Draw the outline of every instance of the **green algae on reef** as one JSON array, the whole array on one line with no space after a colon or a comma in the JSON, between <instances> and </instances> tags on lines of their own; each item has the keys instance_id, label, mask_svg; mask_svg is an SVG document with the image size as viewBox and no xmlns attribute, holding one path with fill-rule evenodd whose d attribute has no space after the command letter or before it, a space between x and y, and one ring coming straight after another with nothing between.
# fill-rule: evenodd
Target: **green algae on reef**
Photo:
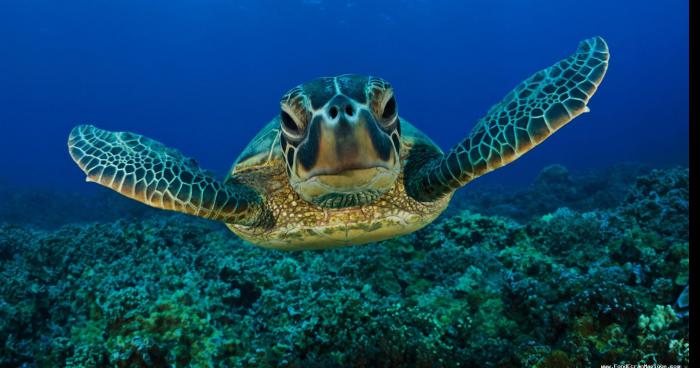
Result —
<instances>
[{"instance_id":1,"label":"green algae on reef","mask_svg":"<svg viewBox=\"0 0 700 368\"><path fill-rule=\"evenodd\" d=\"M632 363L689 364L689 321L671 307L688 283L689 255L688 222L688 169L671 169L640 176L615 207L581 212L563 207L525 222L457 210L416 234L375 244L328 251L287 253L262 249L242 243L225 229L204 221L178 216L154 216L144 220L64 226L56 230L43 230L31 226L4 224L0 229L0 366L141 367L258 367L409 366L413 367L522 366L550 367Z\"/></svg>"}]
</instances>

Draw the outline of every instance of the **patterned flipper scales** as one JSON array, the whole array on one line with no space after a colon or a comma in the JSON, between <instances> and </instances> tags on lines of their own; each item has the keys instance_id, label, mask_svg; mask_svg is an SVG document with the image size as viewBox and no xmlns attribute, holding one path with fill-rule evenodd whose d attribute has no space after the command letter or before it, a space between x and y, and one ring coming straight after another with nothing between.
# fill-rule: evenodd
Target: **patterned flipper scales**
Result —
<instances>
[{"instance_id":1,"label":"patterned flipper scales","mask_svg":"<svg viewBox=\"0 0 700 368\"><path fill-rule=\"evenodd\" d=\"M176 211L229 223L255 226L265 219L262 198L250 188L242 184L230 183L223 184L210 173L200 168L195 161L184 156L179 152L156 141L130 132L113 132L102 130L90 125L82 125L76 127L71 131L68 142L69 151L73 159L87 175L86 180L99 183L116 191L123 195L154 207Z\"/></svg>"},{"instance_id":2,"label":"patterned flipper scales","mask_svg":"<svg viewBox=\"0 0 700 368\"><path fill-rule=\"evenodd\" d=\"M491 108L484 118L479 120L468 137L444 155L434 151L422 152L413 161L410 156L406 166L405 181L409 195L421 201L431 201L451 192L476 178L511 162L541 142L580 114L588 111L587 104L604 77L608 64L609 56L608 47L602 38L596 37L582 41L574 54L552 66L535 74L511 91L502 101Z\"/></svg>"}]
</instances>

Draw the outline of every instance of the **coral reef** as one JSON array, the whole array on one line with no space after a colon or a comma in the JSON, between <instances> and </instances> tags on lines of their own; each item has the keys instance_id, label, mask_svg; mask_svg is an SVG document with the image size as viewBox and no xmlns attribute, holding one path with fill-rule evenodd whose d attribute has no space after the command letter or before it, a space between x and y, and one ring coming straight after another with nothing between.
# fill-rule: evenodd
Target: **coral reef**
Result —
<instances>
[{"instance_id":1,"label":"coral reef","mask_svg":"<svg viewBox=\"0 0 700 368\"><path fill-rule=\"evenodd\" d=\"M415 234L375 244L323 251L289 252L266 250L243 243L221 225L178 215L159 214L139 220L67 225L55 230L5 223L0 230L0 366L139 367L337 367L344 366L423 367L598 366L602 364L642 363L689 364L689 319L671 306L687 307L687 297L677 302L688 284L689 254L688 223L688 169L654 170L638 178L616 204L603 209L572 206L545 207L531 220L457 210ZM533 186L569 187L567 174L557 167L545 171Z\"/></svg>"},{"instance_id":2,"label":"coral reef","mask_svg":"<svg viewBox=\"0 0 700 368\"><path fill-rule=\"evenodd\" d=\"M521 222L530 221L562 207L566 207L581 212L613 208L624 200L629 188L635 183L636 178L651 171L645 166L640 164L626 163L616 165L612 167L574 175L567 168L556 164L544 168L539 174L532 185L523 189L498 186L480 186L478 181L455 195L450 210L457 211L466 209L484 214L510 217Z\"/></svg>"},{"instance_id":3,"label":"coral reef","mask_svg":"<svg viewBox=\"0 0 700 368\"><path fill-rule=\"evenodd\" d=\"M0 222L27 225L32 225L39 228L54 229L69 223L101 221L99 222L115 221L119 219L137 219L156 215L158 211L140 203L121 196L114 195L112 191L102 187L92 186L87 193L78 193L65 190L25 187L14 185L0 178L0 197L4 200L0 201ZM42 209L39 215L35 209Z\"/></svg>"}]
</instances>

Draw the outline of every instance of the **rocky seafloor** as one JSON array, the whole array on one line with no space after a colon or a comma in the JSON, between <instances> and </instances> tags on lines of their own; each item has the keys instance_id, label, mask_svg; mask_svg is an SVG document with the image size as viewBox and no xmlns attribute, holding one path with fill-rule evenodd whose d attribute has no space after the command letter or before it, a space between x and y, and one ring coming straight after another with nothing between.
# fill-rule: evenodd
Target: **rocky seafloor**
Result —
<instances>
[{"instance_id":1,"label":"rocky seafloor","mask_svg":"<svg viewBox=\"0 0 700 368\"><path fill-rule=\"evenodd\" d=\"M495 188L460 192L449 210L433 224L411 235L370 245L323 251L288 252L265 250L242 242L220 224L154 211L114 199L114 205L99 207L106 202L47 193L1 189L0 224L0 367L460 367L591 367L603 364L644 363L689 364L688 280L689 268L689 171L685 168L650 170L636 166L621 166L594 174L575 176L559 165L546 168L529 188L515 192ZM63 224L92 219L102 222Z\"/></svg>"}]
</instances>

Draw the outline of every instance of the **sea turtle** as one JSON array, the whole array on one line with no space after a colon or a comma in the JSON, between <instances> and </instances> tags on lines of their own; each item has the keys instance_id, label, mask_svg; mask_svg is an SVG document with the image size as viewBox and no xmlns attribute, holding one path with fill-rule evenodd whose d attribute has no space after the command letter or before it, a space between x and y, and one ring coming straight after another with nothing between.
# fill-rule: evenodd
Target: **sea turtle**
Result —
<instances>
[{"instance_id":1,"label":"sea turtle","mask_svg":"<svg viewBox=\"0 0 700 368\"><path fill-rule=\"evenodd\" d=\"M128 197L152 206L221 221L242 238L260 246L282 249L318 249L377 241L413 232L434 220L446 207L456 189L485 174L515 160L580 114L588 111L587 103L601 82L607 69L609 54L604 39L597 37L582 41L574 54L525 80L477 122L471 134L447 153L397 113L397 104L391 84L377 77L353 75L320 78L295 87L281 98L281 112L260 131L235 162L225 180L221 181L176 150L151 139L129 132L110 132L88 125L77 126L69 133L68 146L72 158L87 175L87 180L106 186Z\"/></svg>"}]
</instances>

